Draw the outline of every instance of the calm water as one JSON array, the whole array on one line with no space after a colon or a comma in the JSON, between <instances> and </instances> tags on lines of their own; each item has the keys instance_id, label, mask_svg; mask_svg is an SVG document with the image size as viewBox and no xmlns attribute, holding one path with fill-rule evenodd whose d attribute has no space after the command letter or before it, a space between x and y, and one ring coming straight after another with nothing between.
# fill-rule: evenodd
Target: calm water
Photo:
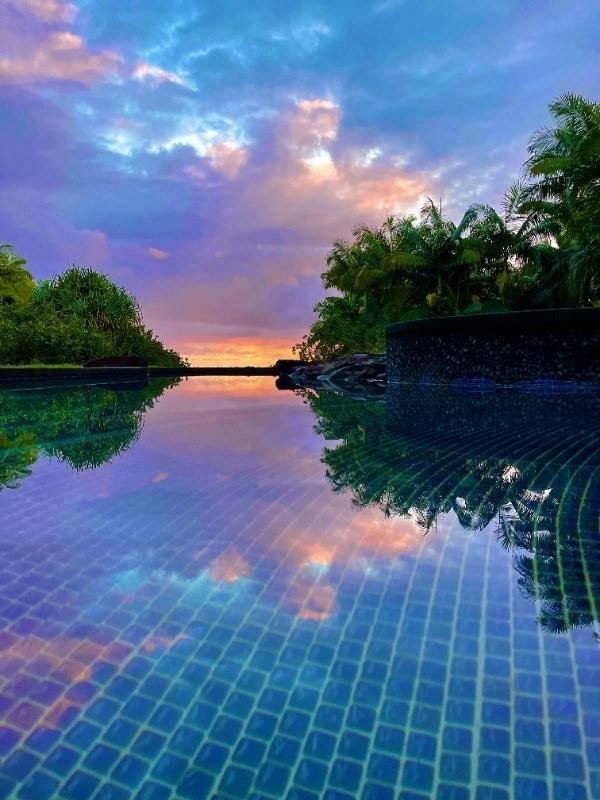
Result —
<instances>
[{"instance_id":1,"label":"calm water","mask_svg":"<svg viewBox=\"0 0 600 800\"><path fill-rule=\"evenodd\" d=\"M156 382L144 387L0 391L0 797L95 799L232 798L459 800L579 800L600 797L600 531L600 398L401 389L394 398L366 400L276 390L271 379L198 379L171 386Z\"/></svg>"}]
</instances>

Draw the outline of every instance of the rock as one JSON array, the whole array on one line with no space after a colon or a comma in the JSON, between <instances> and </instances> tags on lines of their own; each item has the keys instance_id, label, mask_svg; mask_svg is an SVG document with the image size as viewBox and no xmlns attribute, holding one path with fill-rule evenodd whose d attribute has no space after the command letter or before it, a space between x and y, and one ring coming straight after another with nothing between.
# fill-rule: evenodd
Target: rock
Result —
<instances>
[{"instance_id":1,"label":"rock","mask_svg":"<svg viewBox=\"0 0 600 800\"><path fill-rule=\"evenodd\" d=\"M310 362L296 359L280 359L275 362L274 367L276 370L278 375L288 375L301 367L307 366Z\"/></svg>"},{"instance_id":2,"label":"rock","mask_svg":"<svg viewBox=\"0 0 600 800\"><path fill-rule=\"evenodd\" d=\"M125 355L121 356L117 356L93 359L88 360L84 365L86 368L101 367L140 367L144 368L148 366L148 364L146 360L139 356L131 355Z\"/></svg>"},{"instance_id":3,"label":"rock","mask_svg":"<svg viewBox=\"0 0 600 800\"><path fill-rule=\"evenodd\" d=\"M386 357L382 354L359 353L354 355L342 357L329 362L315 362L300 366L289 374L288 379L299 388L320 388L327 387L356 396L371 396L375 394L380 394L384 391L386 383Z\"/></svg>"}]
</instances>

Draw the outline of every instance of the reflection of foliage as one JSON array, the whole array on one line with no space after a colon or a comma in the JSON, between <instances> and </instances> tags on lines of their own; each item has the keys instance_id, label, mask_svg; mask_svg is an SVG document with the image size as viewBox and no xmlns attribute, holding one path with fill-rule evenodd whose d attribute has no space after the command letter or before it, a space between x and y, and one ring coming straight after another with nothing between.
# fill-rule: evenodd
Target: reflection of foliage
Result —
<instances>
[{"instance_id":1,"label":"reflection of foliage","mask_svg":"<svg viewBox=\"0 0 600 800\"><path fill-rule=\"evenodd\" d=\"M532 511L530 523L521 511L518 516L510 513L502 520L501 535L504 542L509 541L512 549L516 551L515 568L519 576L519 584L526 594L538 601L540 608L540 622L544 628L556 632L563 632L573 627L594 626L596 635L599 633L598 622L600 618L600 562L597 509L593 494L586 496L595 474L584 471L567 484L548 506L546 513Z\"/></svg>"},{"instance_id":2,"label":"reflection of foliage","mask_svg":"<svg viewBox=\"0 0 600 800\"><path fill-rule=\"evenodd\" d=\"M64 387L37 391L4 390L0 392L0 487L16 487L30 472L30 467L41 454L57 458L77 470L96 468L127 449L138 438L143 422L144 413L176 379L157 379L144 384L137 383L117 385Z\"/></svg>"},{"instance_id":3,"label":"reflection of foliage","mask_svg":"<svg viewBox=\"0 0 600 800\"><path fill-rule=\"evenodd\" d=\"M322 459L335 492L349 490L356 506L377 505L385 515L409 515L416 519L426 533L434 529L439 515L453 512L464 529L478 531L493 526L501 545L514 553L519 584L525 593L540 604L540 623L547 630L560 631L573 627L596 624L600 607L600 538L594 512L597 502L600 454L598 449L600 398L517 396L499 393L472 395L455 393L450 390L422 390L403 387L397 396L388 397L387 402L369 401L358 402L329 392L302 392L318 420L316 430L327 439L337 440L336 446L325 448Z\"/></svg>"},{"instance_id":4,"label":"reflection of foliage","mask_svg":"<svg viewBox=\"0 0 600 800\"><path fill-rule=\"evenodd\" d=\"M0 487L17 488L21 480L28 476L31 472L30 467L38 458L39 450L34 435L29 433L20 434L11 439L0 431Z\"/></svg>"}]
</instances>

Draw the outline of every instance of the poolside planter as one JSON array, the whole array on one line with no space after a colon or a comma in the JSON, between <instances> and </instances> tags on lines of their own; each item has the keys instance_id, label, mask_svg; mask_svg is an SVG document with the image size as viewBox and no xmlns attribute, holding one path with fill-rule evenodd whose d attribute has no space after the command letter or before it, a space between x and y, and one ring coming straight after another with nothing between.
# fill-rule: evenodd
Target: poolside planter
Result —
<instances>
[{"instance_id":1,"label":"poolside planter","mask_svg":"<svg viewBox=\"0 0 600 800\"><path fill-rule=\"evenodd\" d=\"M389 383L476 384L495 386L509 386L546 382L562 384L580 384L585 387L600 388L600 309L583 308L517 312L426 319L391 325L387 331L387 374Z\"/></svg>"}]
</instances>

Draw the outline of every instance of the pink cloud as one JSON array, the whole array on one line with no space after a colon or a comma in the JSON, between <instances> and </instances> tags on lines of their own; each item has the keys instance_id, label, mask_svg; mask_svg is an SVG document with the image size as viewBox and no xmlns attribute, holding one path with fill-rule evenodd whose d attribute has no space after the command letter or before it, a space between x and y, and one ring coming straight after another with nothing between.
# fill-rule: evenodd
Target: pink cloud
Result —
<instances>
[{"instance_id":1,"label":"pink cloud","mask_svg":"<svg viewBox=\"0 0 600 800\"><path fill-rule=\"evenodd\" d=\"M177 74L146 62L140 61L136 66L132 74L135 79L144 82L148 82L154 85L158 85L165 82L169 82L181 85L185 85L185 81Z\"/></svg>"},{"instance_id":2,"label":"pink cloud","mask_svg":"<svg viewBox=\"0 0 600 800\"><path fill-rule=\"evenodd\" d=\"M326 252L335 238L348 237L358 224L380 224L389 213L406 213L418 208L429 189L425 177L398 164L395 154L345 143L342 133L342 109L330 99L301 100L280 112L268 134L269 150L257 157L263 142L254 142L254 149L244 148L243 159L235 148L224 148L220 172L229 172L227 181L214 185L215 153L194 158L181 167L181 179L194 182L199 191L210 191L217 211L203 229L203 237L171 247L170 262L174 267L168 296L161 290L158 281L144 284L142 299L148 321L195 364L270 364L279 357L289 357L291 344L301 339L310 322L313 304L321 294L317 280L325 265Z\"/></svg>"},{"instance_id":3,"label":"pink cloud","mask_svg":"<svg viewBox=\"0 0 600 800\"><path fill-rule=\"evenodd\" d=\"M320 148L337 139L341 114L340 107L331 100L317 98L317 99L297 101L295 108L291 113L285 116L285 120L290 136L291 143L300 150L308 150Z\"/></svg>"},{"instance_id":4,"label":"pink cloud","mask_svg":"<svg viewBox=\"0 0 600 800\"><path fill-rule=\"evenodd\" d=\"M80 36L68 31L52 32L40 41L33 44L29 53L25 57L19 54L0 59L0 83L27 83L43 81L72 81L89 85L102 78L113 76L119 71L122 61L121 56L115 52L107 50L98 52L88 50L86 43Z\"/></svg>"},{"instance_id":5,"label":"pink cloud","mask_svg":"<svg viewBox=\"0 0 600 800\"><path fill-rule=\"evenodd\" d=\"M341 108L328 99L301 100L280 115L275 125L275 146L271 164L249 164L228 203L222 222L227 229L236 231L266 228L283 228L299 233L309 241L328 246L332 240L348 233L359 223L378 223L389 213L400 213L416 208L426 193L425 178L394 163L390 157L382 156L375 158L368 153L361 153L339 141Z\"/></svg>"},{"instance_id":6,"label":"pink cloud","mask_svg":"<svg viewBox=\"0 0 600 800\"><path fill-rule=\"evenodd\" d=\"M248 149L229 142L219 142L211 146L208 151L208 158L213 169L231 180L235 179L248 160Z\"/></svg>"},{"instance_id":7,"label":"pink cloud","mask_svg":"<svg viewBox=\"0 0 600 800\"><path fill-rule=\"evenodd\" d=\"M25 13L45 22L52 22L68 23L74 20L78 12L77 6L73 3L62 0L7 0L8 5L20 12Z\"/></svg>"},{"instance_id":8,"label":"pink cloud","mask_svg":"<svg viewBox=\"0 0 600 800\"><path fill-rule=\"evenodd\" d=\"M169 255L168 251L155 247L149 247L147 250L148 255L155 260L162 261L168 259Z\"/></svg>"}]
</instances>

